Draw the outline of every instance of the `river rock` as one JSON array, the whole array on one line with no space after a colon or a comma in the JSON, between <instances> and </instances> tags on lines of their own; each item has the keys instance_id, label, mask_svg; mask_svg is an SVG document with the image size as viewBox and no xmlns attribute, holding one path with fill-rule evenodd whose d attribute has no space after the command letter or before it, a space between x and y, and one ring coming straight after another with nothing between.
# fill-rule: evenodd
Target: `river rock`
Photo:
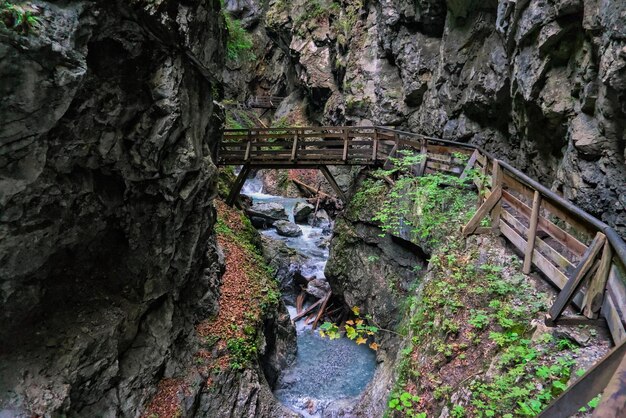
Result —
<instances>
[{"instance_id":1,"label":"river rock","mask_svg":"<svg viewBox=\"0 0 626 418\"><path fill-rule=\"evenodd\" d=\"M323 298L330 292L331 288L328 282L324 279L315 279L308 282L306 290L307 293L319 299Z\"/></svg>"},{"instance_id":2,"label":"river rock","mask_svg":"<svg viewBox=\"0 0 626 418\"><path fill-rule=\"evenodd\" d=\"M306 223L309 216L315 209L313 205L305 202L297 202L294 207L293 211L295 222L300 223Z\"/></svg>"},{"instance_id":3,"label":"river rock","mask_svg":"<svg viewBox=\"0 0 626 418\"><path fill-rule=\"evenodd\" d=\"M299 226L291 222L283 220L274 222L274 226L278 234L283 236L290 237L297 237L302 235L302 231Z\"/></svg>"},{"instance_id":4,"label":"river rock","mask_svg":"<svg viewBox=\"0 0 626 418\"><path fill-rule=\"evenodd\" d=\"M331 221L329 214L323 209L319 209L316 213L311 213L308 218L308 222L313 226L320 227L330 225Z\"/></svg>"},{"instance_id":5,"label":"river rock","mask_svg":"<svg viewBox=\"0 0 626 418\"><path fill-rule=\"evenodd\" d=\"M266 202L262 203L254 203L248 212L252 217L264 218L271 224L278 220L288 220L288 216L284 206L278 203L272 202Z\"/></svg>"}]
</instances>

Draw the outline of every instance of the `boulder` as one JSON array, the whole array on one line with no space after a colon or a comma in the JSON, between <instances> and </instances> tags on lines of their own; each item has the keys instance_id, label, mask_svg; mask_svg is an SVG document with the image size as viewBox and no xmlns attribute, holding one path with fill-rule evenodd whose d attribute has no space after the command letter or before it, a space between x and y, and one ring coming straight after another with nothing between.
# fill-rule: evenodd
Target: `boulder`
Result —
<instances>
[{"instance_id":1,"label":"boulder","mask_svg":"<svg viewBox=\"0 0 626 418\"><path fill-rule=\"evenodd\" d=\"M331 290L329 283L324 279L315 279L308 282L306 290L307 293L319 299L324 298Z\"/></svg>"},{"instance_id":2,"label":"boulder","mask_svg":"<svg viewBox=\"0 0 626 418\"><path fill-rule=\"evenodd\" d=\"M295 222L300 223L306 223L308 219L309 215L311 215L315 209L313 205L305 202L297 202L293 209L293 213Z\"/></svg>"},{"instance_id":3,"label":"boulder","mask_svg":"<svg viewBox=\"0 0 626 418\"><path fill-rule=\"evenodd\" d=\"M283 205L272 202L267 203L254 203L251 208L246 211L251 218L257 218L255 226L261 224L268 226L272 226L277 220L288 220L288 216ZM258 220L263 218L264 222Z\"/></svg>"},{"instance_id":4,"label":"boulder","mask_svg":"<svg viewBox=\"0 0 626 418\"><path fill-rule=\"evenodd\" d=\"M308 222L313 226L319 227L324 226L330 225L331 220L330 217L327 212L323 209L319 209L316 214L312 213L311 213L308 218Z\"/></svg>"},{"instance_id":5,"label":"boulder","mask_svg":"<svg viewBox=\"0 0 626 418\"><path fill-rule=\"evenodd\" d=\"M278 221L274 222L274 226L276 229L278 234L283 236L290 237L297 237L302 235L302 231L299 226L291 222L283 220Z\"/></svg>"}]
</instances>

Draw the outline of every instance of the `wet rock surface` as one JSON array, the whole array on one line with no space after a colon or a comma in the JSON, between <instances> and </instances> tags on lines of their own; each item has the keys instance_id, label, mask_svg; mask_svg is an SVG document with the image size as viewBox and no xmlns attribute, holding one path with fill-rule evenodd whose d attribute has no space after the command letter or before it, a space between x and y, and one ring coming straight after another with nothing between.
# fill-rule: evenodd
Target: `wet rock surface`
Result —
<instances>
[{"instance_id":1,"label":"wet rock surface","mask_svg":"<svg viewBox=\"0 0 626 418\"><path fill-rule=\"evenodd\" d=\"M106 416L137 416L162 377L171 376L192 353L193 323L215 311L220 269L218 253L211 231L215 216L210 202L216 191L216 168L212 159L221 127L221 109L212 101L219 98L219 71L223 58L223 24L216 13L218 1L193 0L182 5L174 2L38 2L41 26L33 37L0 27L0 92L0 233L0 338L3 342L0 363L0 409L19 410L31 415Z\"/></svg>"},{"instance_id":2,"label":"wet rock surface","mask_svg":"<svg viewBox=\"0 0 626 418\"><path fill-rule=\"evenodd\" d=\"M274 222L274 226L278 234L282 236L289 237L297 237L302 235L302 231L299 226L293 223L288 221L281 220Z\"/></svg>"},{"instance_id":3,"label":"wet rock surface","mask_svg":"<svg viewBox=\"0 0 626 418\"><path fill-rule=\"evenodd\" d=\"M303 202L298 202L294 207L293 212L294 218L296 223L306 223L309 217L314 211L315 207L311 204Z\"/></svg>"}]
</instances>

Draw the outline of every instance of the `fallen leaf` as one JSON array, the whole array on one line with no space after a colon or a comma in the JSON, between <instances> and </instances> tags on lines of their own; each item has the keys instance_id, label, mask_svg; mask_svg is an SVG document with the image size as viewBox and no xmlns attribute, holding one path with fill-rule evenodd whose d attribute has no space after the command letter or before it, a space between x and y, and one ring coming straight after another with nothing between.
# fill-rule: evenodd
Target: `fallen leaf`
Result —
<instances>
[{"instance_id":1,"label":"fallen leaf","mask_svg":"<svg viewBox=\"0 0 626 418\"><path fill-rule=\"evenodd\" d=\"M364 344L368 341L365 338L361 337L360 337L356 339L356 343L360 345L363 344Z\"/></svg>"},{"instance_id":2,"label":"fallen leaf","mask_svg":"<svg viewBox=\"0 0 626 418\"><path fill-rule=\"evenodd\" d=\"M372 350L377 351L379 347L379 346L376 342L372 342L369 346Z\"/></svg>"}]
</instances>

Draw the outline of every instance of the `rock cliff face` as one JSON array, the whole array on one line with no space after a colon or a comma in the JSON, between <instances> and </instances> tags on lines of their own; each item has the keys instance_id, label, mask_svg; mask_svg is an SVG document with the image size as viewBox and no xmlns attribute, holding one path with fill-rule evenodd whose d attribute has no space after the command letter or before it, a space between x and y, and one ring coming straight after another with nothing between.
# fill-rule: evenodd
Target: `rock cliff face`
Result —
<instances>
[{"instance_id":1,"label":"rock cliff face","mask_svg":"<svg viewBox=\"0 0 626 418\"><path fill-rule=\"evenodd\" d=\"M279 86L285 94L301 95L307 104L307 117L324 124L383 124L400 126L417 132L479 144L536 178L626 235L626 163L624 130L626 118L626 4L620 0L500 0L480 1L465 0L293 1L273 0L259 24L265 34L263 62L252 71L249 84L254 88L273 80L268 74L290 74L281 79L290 81L267 85Z\"/></svg>"},{"instance_id":2,"label":"rock cliff face","mask_svg":"<svg viewBox=\"0 0 626 418\"><path fill-rule=\"evenodd\" d=\"M67 414L71 416L137 416L162 376L171 376L190 353L186 338L193 333L193 323L215 311L220 268L211 227L215 216L210 201L216 192L216 168L211 159L221 128L221 109L213 102L220 97L220 77L224 56L224 29L219 0L160 1L135 1L55 2L35 1L41 24L35 35L24 36L0 27L0 207L0 376L0 408L12 414Z\"/></svg>"}]
</instances>

